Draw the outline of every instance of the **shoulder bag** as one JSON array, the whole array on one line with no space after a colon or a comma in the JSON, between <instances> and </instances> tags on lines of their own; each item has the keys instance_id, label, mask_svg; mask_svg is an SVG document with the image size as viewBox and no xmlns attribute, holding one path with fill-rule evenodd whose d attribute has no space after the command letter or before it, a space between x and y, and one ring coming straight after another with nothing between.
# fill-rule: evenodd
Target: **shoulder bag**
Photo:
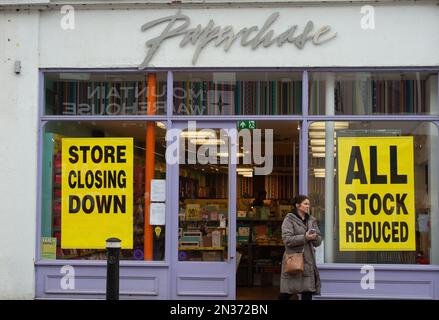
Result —
<instances>
[{"instance_id":1,"label":"shoulder bag","mask_svg":"<svg viewBox=\"0 0 439 320\"><path fill-rule=\"evenodd\" d=\"M302 249L302 252L286 254L284 272L288 273L289 274L295 274L302 273L304 270L304 259L303 255L304 253L304 249Z\"/></svg>"}]
</instances>

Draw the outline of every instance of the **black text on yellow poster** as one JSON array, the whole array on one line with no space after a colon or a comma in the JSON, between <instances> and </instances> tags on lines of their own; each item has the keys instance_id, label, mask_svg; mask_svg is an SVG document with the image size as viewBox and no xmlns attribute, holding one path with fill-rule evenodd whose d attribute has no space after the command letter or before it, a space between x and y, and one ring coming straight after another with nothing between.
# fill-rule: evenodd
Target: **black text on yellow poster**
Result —
<instances>
[{"instance_id":1,"label":"black text on yellow poster","mask_svg":"<svg viewBox=\"0 0 439 320\"><path fill-rule=\"evenodd\" d=\"M133 245L133 138L63 138L62 143L62 190L61 247L73 249L104 249L108 238L115 237L122 240L121 245L123 249L131 249Z\"/></svg>"},{"instance_id":2,"label":"black text on yellow poster","mask_svg":"<svg viewBox=\"0 0 439 320\"><path fill-rule=\"evenodd\" d=\"M340 251L415 251L415 219L413 137L339 137L337 142L339 201L339 239Z\"/></svg>"}]
</instances>

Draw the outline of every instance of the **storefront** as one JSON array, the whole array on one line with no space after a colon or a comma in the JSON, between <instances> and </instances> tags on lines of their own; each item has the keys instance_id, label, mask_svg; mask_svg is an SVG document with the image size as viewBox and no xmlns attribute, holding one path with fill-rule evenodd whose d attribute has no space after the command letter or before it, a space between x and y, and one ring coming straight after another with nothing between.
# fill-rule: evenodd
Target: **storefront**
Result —
<instances>
[{"instance_id":1,"label":"storefront","mask_svg":"<svg viewBox=\"0 0 439 320\"><path fill-rule=\"evenodd\" d=\"M24 181L35 181L33 216L33 237L20 235L35 244L35 264L25 270L24 287L32 287L36 298L103 298L105 294L105 252L101 228L105 225L122 238L120 295L124 299L230 299L277 298L283 246L280 232L283 216L292 209L290 201L297 193L307 194L325 242L316 251L322 282L322 295L317 299L370 298L439 299L438 107L438 46L439 9L433 1L421 4L379 3L364 8L367 3L342 4L336 1L304 6L291 0L270 5L259 2L209 5L189 4L170 5L164 4L85 5L75 9L73 18L53 4L5 11L1 19L13 43L25 42L20 73L6 75L5 80L31 89L12 89L27 100L13 102L23 110L36 105L24 118L33 125L21 135L35 144L34 171L28 170L2 196L11 212L10 223L17 224L23 219L13 204ZM15 263L29 266L30 248L16 240L11 250L27 247ZM21 123L10 115L5 130ZM17 175L19 165L11 161L5 165ZM24 157L21 149L10 149L15 158ZM422 17L422 25L412 17ZM4 275L13 270L1 269ZM17 143L21 137L10 137Z\"/></svg>"}]
</instances>

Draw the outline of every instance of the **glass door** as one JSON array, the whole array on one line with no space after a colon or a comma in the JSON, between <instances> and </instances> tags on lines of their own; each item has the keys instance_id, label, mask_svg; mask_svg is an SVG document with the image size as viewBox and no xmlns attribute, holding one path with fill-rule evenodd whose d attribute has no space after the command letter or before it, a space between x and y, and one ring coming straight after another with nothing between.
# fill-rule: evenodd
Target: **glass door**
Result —
<instances>
[{"instance_id":1,"label":"glass door","mask_svg":"<svg viewBox=\"0 0 439 320\"><path fill-rule=\"evenodd\" d=\"M191 121L176 124L172 133L174 140L168 155L179 158L172 167L174 187L172 191L173 206L172 213L174 229L173 240L173 255L172 279L174 287L172 291L174 299L235 299L235 283L236 263L235 259L236 243L236 155L237 148L236 139L236 122L199 122Z\"/></svg>"}]
</instances>

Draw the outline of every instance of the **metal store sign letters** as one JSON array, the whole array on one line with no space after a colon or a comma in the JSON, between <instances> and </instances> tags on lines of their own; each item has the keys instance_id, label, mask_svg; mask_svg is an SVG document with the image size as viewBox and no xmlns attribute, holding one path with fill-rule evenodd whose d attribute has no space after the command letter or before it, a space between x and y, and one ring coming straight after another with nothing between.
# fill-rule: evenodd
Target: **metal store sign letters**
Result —
<instances>
[{"instance_id":1,"label":"metal store sign letters","mask_svg":"<svg viewBox=\"0 0 439 320\"><path fill-rule=\"evenodd\" d=\"M330 34L330 26L324 26L313 33L314 22L308 21L301 33L296 36L298 25L293 25L277 36L274 30L270 28L279 17L279 12L275 12L268 17L261 28L257 26L245 27L235 33L233 26L228 25L224 27L216 26L214 21L210 20L204 28L199 24L194 28L189 28L190 18L179 11L174 15L165 17L154 20L142 25L141 30L145 31L158 25L163 23L167 23L160 35L147 41L146 46L148 49L147 55L138 69L146 68L163 42L168 39L178 36L182 36L183 38L180 43L180 47L184 47L189 43L196 46L191 63L195 65L201 52L210 42L214 41L214 46L217 47L224 45L224 51L227 52L232 46L236 40L240 38L240 43L242 47L250 46L253 50L257 48L262 44L263 47L267 48L275 44L280 47L286 42L295 44L298 49L302 49L310 39L314 45L319 45L335 38L337 33Z\"/></svg>"}]
</instances>

